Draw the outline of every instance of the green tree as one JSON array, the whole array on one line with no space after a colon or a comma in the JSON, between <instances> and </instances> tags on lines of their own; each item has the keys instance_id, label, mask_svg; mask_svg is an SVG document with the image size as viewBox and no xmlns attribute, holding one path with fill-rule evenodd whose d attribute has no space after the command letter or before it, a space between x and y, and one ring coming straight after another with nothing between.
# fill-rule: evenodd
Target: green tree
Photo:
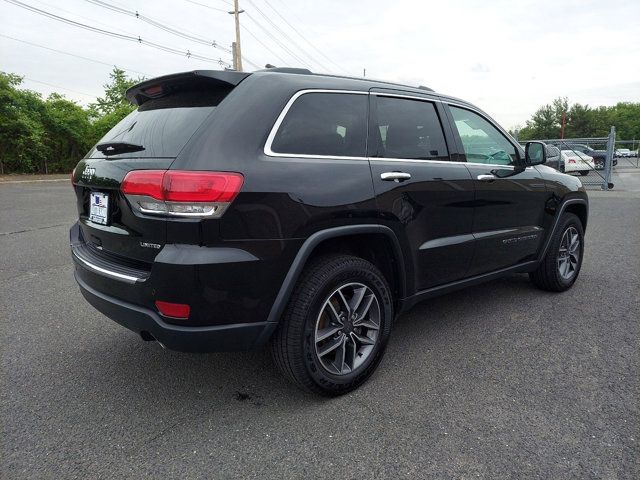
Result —
<instances>
[{"instance_id":1,"label":"green tree","mask_svg":"<svg viewBox=\"0 0 640 480\"><path fill-rule=\"evenodd\" d=\"M61 94L54 93L49 96L45 103L45 113L44 122L48 133L46 141L51 151L51 156L45 161L44 168L45 173L52 171L70 171L80 158L88 151L92 144L90 133L92 127L89 118L89 112L76 103L64 98Z\"/></svg>"},{"instance_id":2,"label":"green tree","mask_svg":"<svg viewBox=\"0 0 640 480\"><path fill-rule=\"evenodd\" d=\"M89 105L90 116L93 122L90 136L92 145L96 143L112 128L121 120L136 108L126 98L125 94L128 89L144 79L140 77L136 79L126 76L125 72L117 67L116 66L110 74L110 82L104 85L105 96L97 98L96 102Z\"/></svg>"},{"instance_id":3,"label":"green tree","mask_svg":"<svg viewBox=\"0 0 640 480\"><path fill-rule=\"evenodd\" d=\"M97 98L95 103L90 104L89 108L95 119L115 112L132 111L134 108L128 101L125 96L126 90L140 82L143 78L134 79L126 76L125 72L117 67L114 67L113 71L109 74L111 81L103 86L105 90L105 96Z\"/></svg>"},{"instance_id":4,"label":"green tree","mask_svg":"<svg viewBox=\"0 0 640 480\"><path fill-rule=\"evenodd\" d=\"M44 141L46 131L42 121L44 110L44 102L38 93L28 90L22 90L18 88L22 82L22 76L0 72L0 136L0 173L15 171L30 172L36 171L38 167L38 159L44 157L50 153Z\"/></svg>"}]
</instances>

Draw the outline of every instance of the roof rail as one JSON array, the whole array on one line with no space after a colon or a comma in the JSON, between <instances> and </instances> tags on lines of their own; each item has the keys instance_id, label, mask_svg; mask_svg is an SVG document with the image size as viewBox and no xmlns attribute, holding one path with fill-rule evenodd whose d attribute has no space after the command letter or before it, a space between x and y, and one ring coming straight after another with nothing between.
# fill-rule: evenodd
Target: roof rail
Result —
<instances>
[{"instance_id":1,"label":"roof rail","mask_svg":"<svg viewBox=\"0 0 640 480\"><path fill-rule=\"evenodd\" d=\"M275 72L284 73L305 74L313 74L309 69L303 68L283 67L279 67L267 66L267 68L257 71L264 72Z\"/></svg>"}]
</instances>

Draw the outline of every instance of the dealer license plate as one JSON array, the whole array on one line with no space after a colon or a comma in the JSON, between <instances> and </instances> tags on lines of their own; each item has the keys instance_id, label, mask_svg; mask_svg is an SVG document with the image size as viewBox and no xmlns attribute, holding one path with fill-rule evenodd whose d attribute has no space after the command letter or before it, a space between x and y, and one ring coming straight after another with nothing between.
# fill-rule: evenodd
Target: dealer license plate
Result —
<instances>
[{"instance_id":1,"label":"dealer license plate","mask_svg":"<svg viewBox=\"0 0 640 480\"><path fill-rule=\"evenodd\" d=\"M104 225L108 224L108 208L109 198L108 194L97 192L90 192L90 206L89 217L92 222Z\"/></svg>"}]
</instances>

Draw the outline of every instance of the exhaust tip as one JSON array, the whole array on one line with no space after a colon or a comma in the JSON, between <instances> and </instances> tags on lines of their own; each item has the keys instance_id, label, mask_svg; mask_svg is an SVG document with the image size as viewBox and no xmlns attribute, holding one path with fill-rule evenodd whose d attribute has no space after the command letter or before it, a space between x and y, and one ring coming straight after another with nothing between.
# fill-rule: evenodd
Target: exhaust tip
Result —
<instances>
[{"instance_id":1,"label":"exhaust tip","mask_svg":"<svg viewBox=\"0 0 640 480\"><path fill-rule=\"evenodd\" d=\"M141 331L140 334L141 338L145 341L156 341L155 337L149 332L147 331Z\"/></svg>"}]
</instances>

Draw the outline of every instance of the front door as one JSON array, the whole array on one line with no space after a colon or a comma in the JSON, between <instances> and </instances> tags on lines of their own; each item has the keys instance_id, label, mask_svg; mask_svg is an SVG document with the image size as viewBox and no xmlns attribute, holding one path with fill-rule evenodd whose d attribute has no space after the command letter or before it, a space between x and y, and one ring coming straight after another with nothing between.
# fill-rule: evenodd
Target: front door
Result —
<instances>
[{"instance_id":1,"label":"front door","mask_svg":"<svg viewBox=\"0 0 640 480\"><path fill-rule=\"evenodd\" d=\"M545 200L547 195L544 180L535 167L522 167L523 153L509 137L489 120L479 113L463 107L449 105L453 129L466 156L466 165L473 179L475 188L473 232L476 242L475 254L467 276L472 276L497 270L534 259L540 245L545 235L542 226Z\"/></svg>"},{"instance_id":2,"label":"front door","mask_svg":"<svg viewBox=\"0 0 640 480\"><path fill-rule=\"evenodd\" d=\"M371 98L371 114L368 148L376 198L381 222L393 229L406 252L407 288L408 294L460 279L466 275L473 253L472 221L474 192L472 179L464 163L451 160L446 137L453 143L453 137L442 106L430 98L405 98L396 94L372 93ZM445 138L443 124L448 130Z\"/></svg>"}]
</instances>

